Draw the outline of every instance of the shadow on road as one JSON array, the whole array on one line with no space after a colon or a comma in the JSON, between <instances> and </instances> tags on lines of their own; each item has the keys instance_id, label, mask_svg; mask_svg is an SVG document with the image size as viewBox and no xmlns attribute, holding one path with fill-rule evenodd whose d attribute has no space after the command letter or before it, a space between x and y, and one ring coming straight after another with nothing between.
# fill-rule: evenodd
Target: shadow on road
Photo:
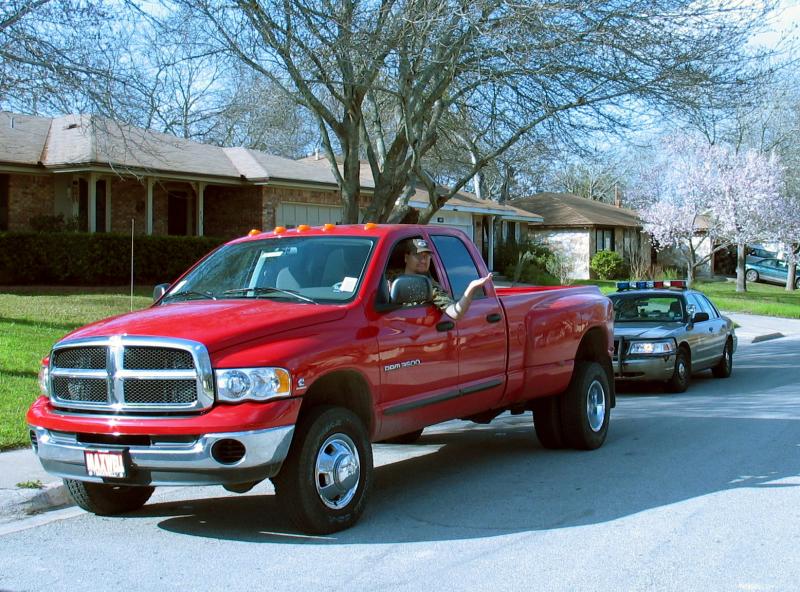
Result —
<instances>
[{"instance_id":1,"label":"shadow on road","mask_svg":"<svg viewBox=\"0 0 800 592\"><path fill-rule=\"evenodd\" d=\"M422 455L378 467L366 513L355 528L326 537L303 537L283 516L273 495L257 494L149 505L132 516L164 517L159 526L167 531L198 537L253 542L303 544L377 544L483 538L518 532L541 531L606 523L642 512L742 488L776 488L800 486L800 408L792 374L780 373L780 379L761 380L764 390L737 392L738 381L759 379L760 359L786 356L786 362L797 363L798 353L785 354L779 345L737 357L740 366L730 380L704 379L683 395L650 392L644 397L632 394L620 397L606 446L593 452L543 450L534 436L530 415L501 417L488 427L459 422L428 430L411 450ZM398 446L376 445L376 455L398 451Z\"/></svg>"}]
</instances>

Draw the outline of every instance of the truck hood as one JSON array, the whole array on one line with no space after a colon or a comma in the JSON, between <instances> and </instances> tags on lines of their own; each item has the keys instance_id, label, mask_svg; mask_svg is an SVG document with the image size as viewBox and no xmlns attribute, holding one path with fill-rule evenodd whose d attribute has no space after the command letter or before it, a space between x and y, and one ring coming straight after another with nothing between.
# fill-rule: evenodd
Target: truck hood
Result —
<instances>
[{"instance_id":1,"label":"truck hood","mask_svg":"<svg viewBox=\"0 0 800 592\"><path fill-rule=\"evenodd\" d=\"M218 301L195 301L157 306L143 310L99 321L81 328L67 335L64 339L103 337L117 335L171 337L199 341L211 352L247 341L265 338L287 330L307 327L340 319L347 313L344 307L336 306L280 303L267 300L242 299Z\"/></svg>"},{"instance_id":2,"label":"truck hood","mask_svg":"<svg viewBox=\"0 0 800 592\"><path fill-rule=\"evenodd\" d=\"M614 333L614 337L624 337L628 339L634 338L653 339L665 338L672 336L675 331L682 326L680 323L667 323L667 324L644 326L637 324L628 327L623 324L615 324Z\"/></svg>"}]
</instances>

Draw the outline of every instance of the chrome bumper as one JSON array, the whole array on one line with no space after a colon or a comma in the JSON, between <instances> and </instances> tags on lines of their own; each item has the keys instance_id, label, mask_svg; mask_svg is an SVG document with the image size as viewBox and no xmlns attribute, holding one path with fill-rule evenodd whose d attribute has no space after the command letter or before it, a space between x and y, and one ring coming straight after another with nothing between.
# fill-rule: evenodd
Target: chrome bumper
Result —
<instances>
[{"instance_id":1,"label":"chrome bumper","mask_svg":"<svg viewBox=\"0 0 800 592\"><path fill-rule=\"evenodd\" d=\"M277 474L288 453L295 426L287 426L262 430L201 435L190 441L179 442L161 441L154 437L151 445L121 445L91 444L80 442L74 433L56 432L31 425L33 446L45 470L50 473L61 477L83 481L146 485L210 485L239 483L262 480ZM129 461L129 475L124 479L111 480L88 475L85 464L84 452L94 450L125 450ZM237 462L229 464L219 462L212 457L211 449L217 441L230 439L240 442L245 448L245 455Z\"/></svg>"},{"instance_id":2,"label":"chrome bumper","mask_svg":"<svg viewBox=\"0 0 800 592\"><path fill-rule=\"evenodd\" d=\"M614 374L616 380L633 380L650 381L667 380L671 378L674 372L676 356L673 354L666 356L636 357L630 358L626 357L622 362L617 358L613 359Z\"/></svg>"}]
</instances>

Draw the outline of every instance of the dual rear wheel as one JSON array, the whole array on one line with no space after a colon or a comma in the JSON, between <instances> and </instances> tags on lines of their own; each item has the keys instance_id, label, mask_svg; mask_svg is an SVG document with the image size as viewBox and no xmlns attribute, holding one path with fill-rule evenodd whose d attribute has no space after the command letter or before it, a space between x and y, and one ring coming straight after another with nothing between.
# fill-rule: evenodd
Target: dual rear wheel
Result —
<instances>
[{"instance_id":1,"label":"dual rear wheel","mask_svg":"<svg viewBox=\"0 0 800 592\"><path fill-rule=\"evenodd\" d=\"M601 447L606 438L609 424L611 405L611 393L608 375L598 362L581 361L576 363L570 385L562 395L542 399L535 402L533 412L533 419L537 437L545 448L556 449L569 447L581 450L592 450Z\"/></svg>"}]
</instances>

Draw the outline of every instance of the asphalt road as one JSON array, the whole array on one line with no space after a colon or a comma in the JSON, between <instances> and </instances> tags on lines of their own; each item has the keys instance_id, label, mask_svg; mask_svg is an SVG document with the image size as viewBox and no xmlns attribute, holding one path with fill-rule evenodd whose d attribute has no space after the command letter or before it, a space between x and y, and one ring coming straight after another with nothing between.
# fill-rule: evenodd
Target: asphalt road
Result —
<instances>
[{"instance_id":1,"label":"asphalt road","mask_svg":"<svg viewBox=\"0 0 800 592\"><path fill-rule=\"evenodd\" d=\"M24 520L0 530L0 590L248 590L564 590L798 590L800 578L800 338L785 338L740 347L730 380L698 375L688 393L673 396L655 388L625 388L620 394L605 447L593 452L546 451L535 440L530 415L500 417L487 427L454 421L427 430L417 446L377 445L375 487L365 515L356 527L328 538L297 535L277 509L269 484L262 484L247 495L235 496L219 488L173 489L159 492L143 510L125 517L99 518L71 508Z\"/></svg>"}]
</instances>

